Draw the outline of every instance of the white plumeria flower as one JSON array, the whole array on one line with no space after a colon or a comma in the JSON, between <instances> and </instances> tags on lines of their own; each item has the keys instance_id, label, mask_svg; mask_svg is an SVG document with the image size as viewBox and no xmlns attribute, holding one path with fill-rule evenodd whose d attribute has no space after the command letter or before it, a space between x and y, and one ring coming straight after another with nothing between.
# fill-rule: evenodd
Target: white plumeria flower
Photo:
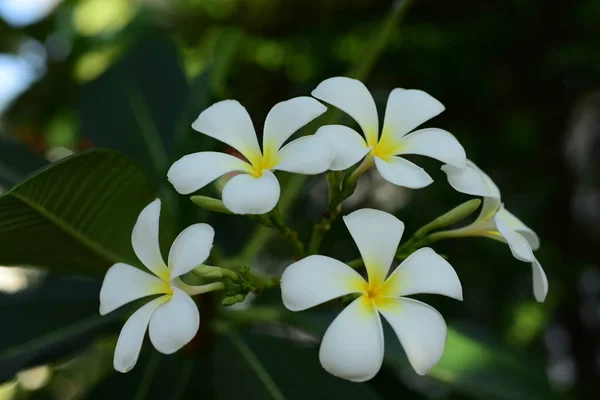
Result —
<instances>
[{"instance_id":1,"label":"white plumeria flower","mask_svg":"<svg viewBox=\"0 0 600 400\"><path fill-rule=\"evenodd\" d=\"M386 280L404 229L404 224L391 214L372 209L361 209L344 217L344 221L359 249L367 270L368 281L348 265L329 257L317 255L310 256L289 266L282 275L281 284L283 303L290 311L301 311L344 295L355 294L359 295L331 324L323 337L319 355L322 366L333 375L356 382L366 381L376 375L382 364L384 353L383 329L379 313L390 323L402 345L414 370L421 375L428 373L441 357L444 351L447 329L444 319L435 309L421 302L403 296L421 293L439 294L462 300L462 288L456 273L449 263L429 248L419 249L398 266Z\"/></svg>"},{"instance_id":2,"label":"white plumeria flower","mask_svg":"<svg viewBox=\"0 0 600 400\"><path fill-rule=\"evenodd\" d=\"M120 372L127 372L135 367L148 326L150 340L156 349L163 354L172 354L191 341L198 331L200 320L199 311L190 296L222 288L222 283L218 282L199 286L189 286L182 282L179 277L200 265L208 258L213 243L214 231L212 227L206 224L194 224L182 231L175 240L170 250L168 258L168 266L164 263L159 246L159 222L161 203L158 199L146 206L140 214L132 232L132 246L138 258L151 274L124 263L114 264L106 273L100 293L100 314L104 315L132 301L151 295L162 295L147 303L131 315L120 332L114 355L114 368Z\"/></svg>"},{"instance_id":3,"label":"white plumeria flower","mask_svg":"<svg viewBox=\"0 0 600 400\"><path fill-rule=\"evenodd\" d=\"M261 152L253 124L247 111L240 103L234 100L227 100L216 103L202 112L192 126L196 130L231 146L241 153L247 161L219 152L200 152L186 155L172 165L168 172L168 179L179 193L188 194L200 189L224 174L236 171L242 173L232 178L223 189L222 197L225 205L232 212L238 214L263 214L272 210L279 200L280 188L278 181L272 171L279 170L304 174L319 174L329 169L334 155L333 150L326 139L312 135L299 138L282 147L293 133L326 111L326 107L311 97L297 97L277 104L271 109L266 118L263 133L263 147Z\"/></svg>"},{"instance_id":4,"label":"white plumeria flower","mask_svg":"<svg viewBox=\"0 0 600 400\"><path fill-rule=\"evenodd\" d=\"M386 108L383 129L380 135L378 114L374 100L365 85L358 80L345 77L334 77L321 82L312 93L313 96L340 109L352 117L360 126L366 139L352 129L341 125L330 125L321 127L315 135L329 138L336 152L331 170L345 170L367 156L357 171L361 173L375 164L382 177L393 184L410 188L423 188L434 181L423 169L398 155L414 154L428 156L459 168L465 168L466 157L464 149L453 135L441 129L430 128L409 132L442 112L445 106L425 92L418 90L395 89L390 93Z\"/></svg>"},{"instance_id":5,"label":"white plumeria flower","mask_svg":"<svg viewBox=\"0 0 600 400\"><path fill-rule=\"evenodd\" d=\"M458 169L448 165L443 166L442 169L447 175L450 185L457 191L468 194L483 197L483 203L482 208L476 220L468 226L450 231L457 236L481 236L493 239L508 244L512 254L518 260L531 263L532 269L534 294L537 301L543 302L548 292L548 282L544 271L533 253L540 245L540 241L536 233L502 206L500 191L491 178L475 165L472 161L468 160L466 169Z\"/></svg>"}]
</instances>

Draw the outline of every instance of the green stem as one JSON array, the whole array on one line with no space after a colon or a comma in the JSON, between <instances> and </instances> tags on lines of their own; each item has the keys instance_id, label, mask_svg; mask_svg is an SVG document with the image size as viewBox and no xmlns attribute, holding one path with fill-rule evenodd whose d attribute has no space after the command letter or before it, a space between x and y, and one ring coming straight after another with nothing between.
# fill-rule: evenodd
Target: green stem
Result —
<instances>
[{"instance_id":1,"label":"green stem","mask_svg":"<svg viewBox=\"0 0 600 400\"><path fill-rule=\"evenodd\" d=\"M297 232L290 229L285 222L278 208L275 208L270 214L272 223L273 223L275 229L279 231L284 238L287 239L294 249L294 254L297 259L301 259L305 256L305 252L304 243L299 240Z\"/></svg>"},{"instance_id":2,"label":"green stem","mask_svg":"<svg viewBox=\"0 0 600 400\"><path fill-rule=\"evenodd\" d=\"M328 210L323 215L319 222L314 225L312 234L309 242L308 251L309 254L314 254L318 253L322 241L327 233L331 228L333 223L339 215L341 211L342 195L342 183L345 177L343 172L333 171L327 172L327 179L329 186L329 197Z\"/></svg>"}]
</instances>

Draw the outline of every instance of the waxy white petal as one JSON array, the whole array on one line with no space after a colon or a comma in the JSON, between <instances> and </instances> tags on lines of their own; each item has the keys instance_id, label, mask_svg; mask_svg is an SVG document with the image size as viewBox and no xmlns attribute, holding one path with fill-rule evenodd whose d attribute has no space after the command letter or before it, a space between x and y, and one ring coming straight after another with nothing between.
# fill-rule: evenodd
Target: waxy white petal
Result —
<instances>
[{"instance_id":1,"label":"waxy white petal","mask_svg":"<svg viewBox=\"0 0 600 400\"><path fill-rule=\"evenodd\" d=\"M386 161L378 157L374 157L376 167L383 178L389 182L396 185L414 189L422 188L431 184L433 180L422 168L403 158L395 156Z\"/></svg>"},{"instance_id":2,"label":"waxy white petal","mask_svg":"<svg viewBox=\"0 0 600 400\"><path fill-rule=\"evenodd\" d=\"M200 315L197 307L192 299L180 289L174 287L174 291L170 301L159 307L152 316L149 326L149 336L152 343L157 350L164 354L171 354L175 352L191 341L197 333L200 322Z\"/></svg>"},{"instance_id":3,"label":"waxy white petal","mask_svg":"<svg viewBox=\"0 0 600 400\"><path fill-rule=\"evenodd\" d=\"M113 362L114 369L123 373L130 371L135 365L138 359L148 325L151 318L156 309L168 300L169 296L162 296L151 301L140 308L134 313L130 317L124 325L121 331L116 345Z\"/></svg>"},{"instance_id":4,"label":"waxy white petal","mask_svg":"<svg viewBox=\"0 0 600 400\"><path fill-rule=\"evenodd\" d=\"M104 315L132 301L155 294L166 293L170 291L170 284L160 279L155 276L123 263L117 263L110 267L104 278L100 292L100 314Z\"/></svg>"},{"instance_id":5,"label":"waxy white petal","mask_svg":"<svg viewBox=\"0 0 600 400\"><path fill-rule=\"evenodd\" d=\"M216 103L203 111L192 125L193 129L216 139L231 146L243 154L250 163L255 164L259 163L262 158L262 155L252 121L246 109L238 102L234 100L225 100Z\"/></svg>"},{"instance_id":6,"label":"waxy white petal","mask_svg":"<svg viewBox=\"0 0 600 400\"><path fill-rule=\"evenodd\" d=\"M280 194L280 187L276 177L270 170L263 170L262 176L258 178L247 174L241 174L234 177L226 184L223 190L222 196L224 204L231 212L238 214L264 214L270 212L277 204Z\"/></svg>"},{"instance_id":7,"label":"waxy white petal","mask_svg":"<svg viewBox=\"0 0 600 400\"><path fill-rule=\"evenodd\" d=\"M289 137L298 130L325 112L327 108L314 98L303 96L278 103L269 111L264 125L263 150L265 154L277 152Z\"/></svg>"},{"instance_id":8,"label":"waxy white petal","mask_svg":"<svg viewBox=\"0 0 600 400\"><path fill-rule=\"evenodd\" d=\"M213 243L215 231L210 225L203 223L198 223L190 226L183 230L177 237L173 243L169 253L168 261L168 265L171 270L171 279L178 277L201 265L209 256Z\"/></svg>"},{"instance_id":9,"label":"waxy white petal","mask_svg":"<svg viewBox=\"0 0 600 400\"><path fill-rule=\"evenodd\" d=\"M393 261L395 254L404 231L404 223L392 215L379 210L364 208L342 217L359 250L366 267L370 284L377 286L382 283L385 279Z\"/></svg>"},{"instance_id":10,"label":"waxy white petal","mask_svg":"<svg viewBox=\"0 0 600 400\"><path fill-rule=\"evenodd\" d=\"M214 152L199 152L184 156L174 163L170 168L166 176L179 194L189 194L198 190L210 183L224 174L236 171L249 171L253 169L248 163L236 157L224 153Z\"/></svg>"},{"instance_id":11,"label":"waxy white petal","mask_svg":"<svg viewBox=\"0 0 600 400\"><path fill-rule=\"evenodd\" d=\"M516 231L524 237L530 245L533 251L538 249L540 245L540 240L536 233L510 212L503 208L498 212L500 218L504 220L508 225L511 228Z\"/></svg>"},{"instance_id":12,"label":"waxy white petal","mask_svg":"<svg viewBox=\"0 0 600 400\"><path fill-rule=\"evenodd\" d=\"M363 83L358 80L345 77L334 77L321 82L312 92L313 96L338 108L352 117L360 126L369 141L377 141L379 130L379 123L377 111L375 103L369 91Z\"/></svg>"},{"instance_id":13,"label":"waxy white petal","mask_svg":"<svg viewBox=\"0 0 600 400\"><path fill-rule=\"evenodd\" d=\"M391 135L397 140L425 122L441 113L445 108L440 102L425 92L418 90L411 89L407 90L398 88L391 91L389 96L386 107L383 131L383 135Z\"/></svg>"},{"instance_id":14,"label":"waxy white petal","mask_svg":"<svg viewBox=\"0 0 600 400\"><path fill-rule=\"evenodd\" d=\"M342 262L329 257L318 255L311 255L287 267L281 277L281 288L283 304L291 311L301 311L347 294L361 292L367 285L360 274Z\"/></svg>"},{"instance_id":15,"label":"waxy white petal","mask_svg":"<svg viewBox=\"0 0 600 400\"><path fill-rule=\"evenodd\" d=\"M443 295L457 299L462 301L462 289L460 281L454 269L449 263L430 248L422 248L412 254L398 266L388 278L380 289L382 297L397 297L423 293Z\"/></svg>"},{"instance_id":16,"label":"waxy white petal","mask_svg":"<svg viewBox=\"0 0 600 400\"><path fill-rule=\"evenodd\" d=\"M416 131L400 139L400 151L396 154L414 154L426 156L433 158L458 168L466 168L466 155L464 149L455 137L448 132L440 129L430 128Z\"/></svg>"},{"instance_id":17,"label":"waxy white petal","mask_svg":"<svg viewBox=\"0 0 600 400\"><path fill-rule=\"evenodd\" d=\"M342 311L327 329L322 341L319 353L319 357L323 368L333 375L355 382L362 382L370 379L375 376L381 367L384 353L383 331L380 318L372 302L363 296L355 300Z\"/></svg>"},{"instance_id":18,"label":"waxy white petal","mask_svg":"<svg viewBox=\"0 0 600 400\"><path fill-rule=\"evenodd\" d=\"M459 192L476 196L500 198L500 192L498 188L487 174L486 174L473 163L469 160L467 160L467 168L457 168L451 165L445 165L440 168L446 173L450 185Z\"/></svg>"},{"instance_id":19,"label":"waxy white petal","mask_svg":"<svg viewBox=\"0 0 600 400\"><path fill-rule=\"evenodd\" d=\"M481 210L476 220L476 223L479 223L483 226L490 227L494 227L493 218L496 214L502 205L501 201L499 197L484 197L482 205Z\"/></svg>"},{"instance_id":20,"label":"waxy white petal","mask_svg":"<svg viewBox=\"0 0 600 400\"><path fill-rule=\"evenodd\" d=\"M317 174L327 171L330 167L335 154L327 139L313 135L299 138L287 144L279 151L278 156L280 162L276 165L275 169L296 173L306 174L310 175Z\"/></svg>"},{"instance_id":21,"label":"waxy white petal","mask_svg":"<svg viewBox=\"0 0 600 400\"><path fill-rule=\"evenodd\" d=\"M500 217L498 212L494 218L495 225L498 231L506 241L510 249L513 256L520 261L529 262L534 262L534 256L531 248L528 242L522 235L515 231Z\"/></svg>"},{"instance_id":22,"label":"waxy white petal","mask_svg":"<svg viewBox=\"0 0 600 400\"><path fill-rule=\"evenodd\" d=\"M132 246L139 260L151 271L157 276L166 281L169 281L169 271L162 257L159 245L159 224L161 205L160 199L156 199L142 210L134 226L132 233Z\"/></svg>"},{"instance_id":23,"label":"waxy white petal","mask_svg":"<svg viewBox=\"0 0 600 400\"><path fill-rule=\"evenodd\" d=\"M545 300L548 290L548 282L547 277L538 260L534 258L534 260L531 264L532 268L533 284L534 296L538 302L542 302Z\"/></svg>"},{"instance_id":24,"label":"waxy white petal","mask_svg":"<svg viewBox=\"0 0 600 400\"><path fill-rule=\"evenodd\" d=\"M319 136L327 138L334 151L334 157L330 169L334 171L341 171L347 169L358 162L367 155L370 149L364 139L359 133L348 127L340 125L327 125L318 129L314 136Z\"/></svg>"},{"instance_id":25,"label":"waxy white petal","mask_svg":"<svg viewBox=\"0 0 600 400\"><path fill-rule=\"evenodd\" d=\"M377 302L377 308L390 324L398 337L414 370L420 375L426 375L440 359L444 351L447 334L447 327L445 321L438 311L426 304L409 298L387 298Z\"/></svg>"}]
</instances>

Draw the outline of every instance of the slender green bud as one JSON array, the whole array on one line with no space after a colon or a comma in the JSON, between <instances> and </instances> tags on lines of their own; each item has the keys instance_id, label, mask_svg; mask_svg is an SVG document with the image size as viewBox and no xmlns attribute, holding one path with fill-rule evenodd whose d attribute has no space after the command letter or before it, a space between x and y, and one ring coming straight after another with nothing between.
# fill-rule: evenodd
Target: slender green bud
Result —
<instances>
[{"instance_id":1,"label":"slender green bud","mask_svg":"<svg viewBox=\"0 0 600 400\"><path fill-rule=\"evenodd\" d=\"M227 209L222 201L217 199L205 196L201 196L197 195L198 196L191 196L190 198L194 204L200 207L210 211L222 213L227 214L232 214L232 212Z\"/></svg>"},{"instance_id":2,"label":"slender green bud","mask_svg":"<svg viewBox=\"0 0 600 400\"><path fill-rule=\"evenodd\" d=\"M477 210L481 203L481 199L472 199L458 206L427 224L417 231L414 236L419 238L424 236L431 231L446 227L462 220L470 215Z\"/></svg>"},{"instance_id":3,"label":"slender green bud","mask_svg":"<svg viewBox=\"0 0 600 400\"><path fill-rule=\"evenodd\" d=\"M228 269L214 266L206 265L204 264L192 270L193 274L197 276L202 278L215 279L224 277L228 277L232 279L237 280L238 276L235 272Z\"/></svg>"}]
</instances>

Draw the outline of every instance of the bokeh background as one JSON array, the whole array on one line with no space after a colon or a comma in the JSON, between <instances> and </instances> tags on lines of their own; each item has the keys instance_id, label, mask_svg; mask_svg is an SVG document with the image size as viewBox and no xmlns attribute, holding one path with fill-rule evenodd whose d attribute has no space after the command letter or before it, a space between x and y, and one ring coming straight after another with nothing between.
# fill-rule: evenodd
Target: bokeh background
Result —
<instances>
[{"instance_id":1,"label":"bokeh background","mask_svg":"<svg viewBox=\"0 0 600 400\"><path fill-rule=\"evenodd\" d=\"M214 101L234 97L247 107L259 132L269 108L278 101L307 94L323 79L352 72L372 51L373 37L385 27L395 8L402 7L402 14L389 26L387 39L364 77L382 112L389 92L396 87L423 89L444 103L447 111L427 124L447 129L459 138L471 158L495 180L502 192L504 205L538 233L543 244L536 254L549 277L550 289L546 302L538 305L533 298L530 267L512 258L507 246L480 238L441 242L434 247L449 257L463 283L465 299L462 304L434 297L425 299L439 309L457 332L446 348L445 368L427 378L418 377L408 368L385 368L370 384L343 386L333 377L321 383L315 351L309 345L285 347L291 331L271 326L267 336L250 340L263 364L287 398L318 398L501 399L594 399L600 391L600 270L598 259L600 227L600 0L550 2L539 0L474 1L257 0L0 0L0 190L7 190L43 165L92 147L112 147L131 155L154 180L163 198L169 198L178 226L205 219L217 226L220 244L227 255L246 249L253 225L240 219L202 214L168 190L164 173L173 160L151 161L166 150L144 147L145 119L155 119L164 148L174 157L220 144L203 142L188 127L196 115ZM0 388L0 398L101 399L278 398L263 388L264 378L253 376L251 359L234 355L235 346L220 349L222 342L201 337L183 359L158 356L148 343L136 369L125 377L111 372L111 357L120 318L96 320L99 279L79 278L42 269L0 266L0 369L4 383ZM407 224L407 234L468 198L449 189L436 161L419 160L437 182L419 191L396 188L368 174L344 209L371 206L393 212ZM306 237L325 206L326 183L322 177L309 180L288 213L294 225ZM324 252L350 261L358 254L343 227L339 223L325 242ZM273 239L263 247L254 266L274 270L286 264L286 243ZM478 340L476 346L466 340L463 334Z\"/></svg>"}]
</instances>

